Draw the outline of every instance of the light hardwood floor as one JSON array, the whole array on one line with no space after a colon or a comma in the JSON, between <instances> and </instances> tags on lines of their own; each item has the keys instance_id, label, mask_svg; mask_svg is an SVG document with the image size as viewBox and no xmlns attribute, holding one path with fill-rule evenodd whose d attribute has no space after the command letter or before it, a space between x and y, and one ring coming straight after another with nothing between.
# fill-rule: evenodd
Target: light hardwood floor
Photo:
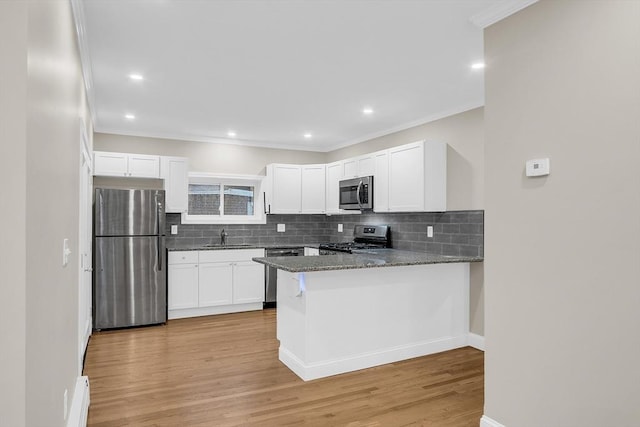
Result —
<instances>
[{"instance_id":1,"label":"light hardwood floor","mask_svg":"<svg viewBox=\"0 0 640 427\"><path fill-rule=\"evenodd\" d=\"M308 382L302 381L278 360L278 342L275 338L275 309L262 311L176 320L160 326L94 333L88 346L84 374L90 377L91 398L88 426L235 426L240 425L273 426L468 426L477 427L483 410L483 353L470 347Z\"/></svg>"}]
</instances>

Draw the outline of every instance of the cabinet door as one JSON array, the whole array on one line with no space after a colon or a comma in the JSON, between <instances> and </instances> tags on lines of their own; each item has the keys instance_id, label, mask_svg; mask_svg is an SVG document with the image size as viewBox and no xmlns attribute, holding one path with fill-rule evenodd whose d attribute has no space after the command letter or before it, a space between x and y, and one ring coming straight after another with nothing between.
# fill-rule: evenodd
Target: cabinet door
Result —
<instances>
[{"instance_id":1,"label":"cabinet door","mask_svg":"<svg viewBox=\"0 0 640 427\"><path fill-rule=\"evenodd\" d=\"M357 160L357 172L359 177L370 176L374 175L375 171L375 159L373 155L366 155L368 156L359 157Z\"/></svg>"},{"instance_id":2,"label":"cabinet door","mask_svg":"<svg viewBox=\"0 0 640 427\"><path fill-rule=\"evenodd\" d=\"M335 162L326 165L326 213L340 213L339 204L339 182L342 178L342 162Z\"/></svg>"},{"instance_id":3,"label":"cabinet door","mask_svg":"<svg viewBox=\"0 0 640 427\"><path fill-rule=\"evenodd\" d=\"M188 159L179 157L167 157L163 156L161 159L161 175L164 180L164 187L166 192L165 205L165 211L168 213L178 213L187 212L188 206Z\"/></svg>"},{"instance_id":4,"label":"cabinet door","mask_svg":"<svg viewBox=\"0 0 640 427\"><path fill-rule=\"evenodd\" d=\"M305 165L301 167L301 213L325 213L325 165Z\"/></svg>"},{"instance_id":5,"label":"cabinet door","mask_svg":"<svg viewBox=\"0 0 640 427\"><path fill-rule=\"evenodd\" d=\"M272 189L271 213L292 214L300 213L301 209L301 168L297 165L273 165Z\"/></svg>"},{"instance_id":6,"label":"cabinet door","mask_svg":"<svg viewBox=\"0 0 640 427\"><path fill-rule=\"evenodd\" d=\"M176 265L169 265L168 270L168 310L178 309L193 308L198 307L198 264L178 264Z\"/></svg>"},{"instance_id":7,"label":"cabinet door","mask_svg":"<svg viewBox=\"0 0 640 427\"><path fill-rule=\"evenodd\" d=\"M422 142L419 142L389 149L389 211L404 212L420 211L424 210L424 146Z\"/></svg>"},{"instance_id":8,"label":"cabinet door","mask_svg":"<svg viewBox=\"0 0 640 427\"><path fill-rule=\"evenodd\" d=\"M343 179L354 178L358 176L358 162L356 158L347 159L342 161L343 167Z\"/></svg>"},{"instance_id":9,"label":"cabinet door","mask_svg":"<svg viewBox=\"0 0 640 427\"><path fill-rule=\"evenodd\" d=\"M385 212L389 211L389 176L388 153L385 149L385 151L375 153L373 157L375 166L374 171L374 212Z\"/></svg>"},{"instance_id":10,"label":"cabinet door","mask_svg":"<svg viewBox=\"0 0 640 427\"><path fill-rule=\"evenodd\" d=\"M128 176L134 177L155 178L160 178L160 160L159 156L147 155L129 154L128 161Z\"/></svg>"},{"instance_id":11,"label":"cabinet door","mask_svg":"<svg viewBox=\"0 0 640 427\"><path fill-rule=\"evenodd\" d=\"M232 303L232 295L233 267L231 263L201 263L199 266L199 306L202 307L222 305L227 305Z\"/></svg>"},{"instance_id":12,"label":"cabinet door","mask_svg":"<svg viewBox=\"0 0 640 427\"><path fill-rule=\"evenodd\" d=\"M128 176L128 168L127 163L128 159L128 155L124 153L100 152L95 150L94 155L94 175L101 176Z\"/></svg>"},{"instance_id":13,"label":"cabinet door","mask_svg":"<svg viewBox=\"0 0 640 427\"><path fill-rule=\"evenodd\" d=\"M263 265L250 261L240 261L235 263L234 267L233 288L233 304L263 302L264 300L265 283L264 279L265 269Z\"/></svg>"}]
</instances>

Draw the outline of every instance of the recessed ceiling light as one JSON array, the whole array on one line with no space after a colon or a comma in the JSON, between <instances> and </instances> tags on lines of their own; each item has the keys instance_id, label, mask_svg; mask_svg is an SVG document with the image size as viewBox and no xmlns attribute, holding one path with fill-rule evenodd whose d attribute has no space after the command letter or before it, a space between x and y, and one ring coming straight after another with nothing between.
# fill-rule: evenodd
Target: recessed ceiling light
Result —
<instances>
[{"instance_id":1,"label":"recessed ceiling light","mask_svg":"<svg viewBox=\"0 0 640 427\"><path fill-rule=\"evenodd\" d=\"M304 138L308 139L312 138L312 134L310 133L306 133L302 136L304 136Z\"/></svg>"},{"instance_id":2,"label":"recessed ceiling light","mask_svg":"<svg viewBox=\"0 0 640 427\"><path fill-rule=\"evenodd\" d=\"M372 108L368 107L365 107L362 111L363 114L368 115L372 114L374 112Z\"/></svg>"},{"instance_id":3,"label":"recessed ceiling light","mask_svg":"<svg viewBox=\"0 0 640 427\"><path fill-rule=\"evenodd\" d=\"M485 64L483 62L479 62L471 65L471 68L474 69L481 69L485 68Z\"/></svg>"},{"instance_id":4,"label":"recessed ceiling light","mask_svg":"<svg viewBox=\"0 0 640 427\"><path fill-rule=\"evenodd\" d=\"M140 74L132 73L134 74L130 74L129 77L131 80L140 81L144 79L144 77Z\"/></svg>"},{"instance_id":5,"label":"recessed ceiling light","mask_svg":"<svg viewBox=\"0 0 640 427\"><path fill-rule=\"evenodd\" d=\"M236 132L234 131L228 131L227 134L230 137L236 137Z\"/></svg>"},{"instance_id":6,"label":"recessed ceiling light","mask_svg":"<svg viewBox=\"0 0 640 427\"><path fill-rule=\"evenodd\" d=\"M135 119L135 115L131 114L127 114L126 113L125 118L129 120L133 120Z\"/></svg>"}]
</instances>

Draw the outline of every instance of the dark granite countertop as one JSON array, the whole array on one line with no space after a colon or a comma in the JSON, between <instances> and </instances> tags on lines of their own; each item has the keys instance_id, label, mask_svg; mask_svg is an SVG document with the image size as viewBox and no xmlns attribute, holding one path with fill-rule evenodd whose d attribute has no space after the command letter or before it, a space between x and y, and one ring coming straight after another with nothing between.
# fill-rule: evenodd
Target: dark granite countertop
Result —
<instances>
[{"instance_id":1,"label":"dark granite countertop","mask_svg":"<svg viewBox=\"0 0 640 427\"><path fill-rule=\"evenodd\" d=\"M215 244L211 245L177 244L173 244L167 247L167 250L172 251L190 251L213 250L247 249L261 249L263 248L268 249L281 248L286 249L307 247L312 248L318 248L319 243L293 243L277 244L228 244L223 246Z\"/></svg>"},{"instance_id":2,"label":"dark granite countertop","mask_svg":"<svg viewBox=\"0 0 640 427\"><path fill-rule=\"evenodd\" d=\"M397 250L393 249L370 250L366 253L294 257L265 257L253 258L253 261L290 272L306 272L351 269L385 267L447 263L482 262L484 257L470 256L450 256Z\"/></svg>"}]
</instances>

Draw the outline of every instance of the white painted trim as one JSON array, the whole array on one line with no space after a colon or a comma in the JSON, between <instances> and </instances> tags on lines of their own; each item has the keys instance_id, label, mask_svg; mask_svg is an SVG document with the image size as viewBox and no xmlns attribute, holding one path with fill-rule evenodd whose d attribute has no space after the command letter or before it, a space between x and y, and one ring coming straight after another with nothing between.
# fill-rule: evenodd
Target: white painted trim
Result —
<instances>
[{"instance_id":1,"label":"white painted trim","mask_svg":"<svg viewBox=\"0 0 640 427\"><path fill-rule=\"evenodd\" d=\"M539 0L511 0L507 1L501 2L490 8L469 18L469 21L478 27L484 29L503 19L521 10L538 1Z\"/></svg>"},{"instance_id":2,"label":"white painted trim","mask_svg":"<svg viewBox=\"0 0 640 427\"><path fill-rule=\"evenodd\" d=\"M173 134L162 132L133 132L129 130L102 127L96 123L93 130L98 133L105 133L128 136L176 140L182 141L204 142L233 145L248 146L273 149L277 149L318 152L329 152L376 138L428 123L477 108L484 106L484 99L483 101L464 105L440 112L427 117L363 136L347 141L325 146L313 145L304 141L300 141L300 145L280 143L265 141L244 140L220 138L196 135Z\"/></svg>"},{"instance_id":3,"label":"white painted trim","mask_svg":"<svg viewBox=\"0 0 640 427\"><path fill-rule=\"evenodd\" d=\"M506 427L505 425L501 424L485 415L484 414L481 418L480 423L480 427Z\"/></svg>"},{"instance_id":4,"label":"white painted trim","mask_svg":"<svg viewBox=\"0 0 640 427\"><path fill-rule=\"evenodd\" d=\"M279 359L297 375L305 381L311 380L372 367L441 352L466 346L467 337L462 335L455 337L450 337L377 351L366 353L356 356L310 364L306 364L288 350L281 345L279 349Z\"/></svg>"},{"instance_id":5,"label":"white painted trim","mask_svg":"<svg viewBox=\"0 0 640 427\"><path fill-rule=\"evenodd\" d=\"M86 92L87 101L93 124L96 125L96 111L95 94L93 88L92 63L87 39L85 15L82 0L70 0L77 35L78 47Z\"/></svg>"},{"instance_id":6,"label":"white painted trim","mask_svg":"<svg viewBox=\"0 0 640 427\"><path fill-rule=\"evenodd\" d=\"M214 315L251 311L263 310L263 302L258 303L252 303L228 305L221 306L203 307L184 309L168 310L168 317L169 320L184 318Z\"/></svg>"},{"instance_id":7,"label":"white painted trim","mask_svg":"<svg viewBox=\"0 0 640 427\"><path fill-rule=\"evenodd\" d=\"M468 345L479 350L484 351L485 351L485 340L484 336L482 336L470 332L468 335Z\"/></svg>"},{"instance_id":8,"label":"white painted trim","mask_svg":"<svg viewBox=\"0 0 640 427\"><path fill-rule=\"evenodd\" d=\"M97 133L104 133L128 136L163 139L191 142L204 142L231 145L248 146L264 148L303 151L320 151L316 147L301 141L302 146L264 141L232 139L204 136L205 135L176 134L165 132L159 132L155 131L147 132L137 132L116 128L103 127L96 124L93 130Z\"/></svg>"},{"instance_id":9,"label":"white painted trim","mask_svg":"<svg viewBox=\"0 0 640 427\"><path fill-rule=\"evenodd\" d=\"M79 376L76 382L69 415L67 422L66 427L86 427L87 423L89 406L90 404L90 393L89 380L87 376Z\"/></svg>"},{"instance_id":10,"label":"white painted trim","mask_svg":"<svg viewBox=\"0 0 640 427\"><path fill-rule=\"evenodd\" d=\"M481 102L475 102L439 112L421 119L406 123L381 131L370 134L331 146L318 149L321 152L329 152L333 151L373 139L391 134L439 120L447 117L465 112L477 108L484 106L484 100Z\"/></svg>"}]
</instances>

